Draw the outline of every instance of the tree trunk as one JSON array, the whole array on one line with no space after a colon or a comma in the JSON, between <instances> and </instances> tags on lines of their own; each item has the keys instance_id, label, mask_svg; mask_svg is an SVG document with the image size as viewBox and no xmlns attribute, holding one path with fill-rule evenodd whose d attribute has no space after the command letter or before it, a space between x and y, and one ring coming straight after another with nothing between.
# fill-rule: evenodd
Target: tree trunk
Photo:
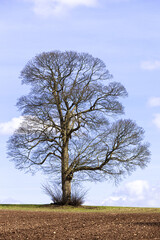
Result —
<instances>
[{"instance_id":1,"label":"tree trunk","mask_svg":"<svg viewBox=\"0 0 160 240\"><path fill-rule=\"evenodd\" d=\"M63 199L63 204L67 205L70 204L71 200L71 181L69 180L64 179L64 181L62 183L62 187L63 197L62 195Z\"/></svg>"},{"instance_id":2,"label":"tree trunk","mask_svg":"<svg viewBox=\"0 0 160 240\"><path fill-rule=\"evenodd\" d=\"M62 177L62 195L63 193L62 198L63 204L68 205L70 203L71 199L71 178L67 175L66 171L67 173L69 160L68 149L68 144L65 144L63 148L62 155L62 173L61 171Z\"/></svg>"}]
</instances>

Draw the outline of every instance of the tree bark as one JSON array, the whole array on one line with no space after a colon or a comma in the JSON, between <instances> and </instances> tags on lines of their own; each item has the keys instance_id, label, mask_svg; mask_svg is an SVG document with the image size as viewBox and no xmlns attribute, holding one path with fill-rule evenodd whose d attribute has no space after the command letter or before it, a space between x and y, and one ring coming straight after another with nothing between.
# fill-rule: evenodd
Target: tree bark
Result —
<instances>
[{"instance_id":1,"label":"tree bark","mask_svg":"<svg viewBox=\"0 0 160 240\"><path fill-rule=\"evenodd\" d=\"M65 142L64 147L63 145L62 158L62 198L63 204L68 205L70 203L71 199L71 182L72 178L69 178L71 177L67 175L68 166L69 162L68 146L68 142Z\"/></svg>"},{"instance_id":2,"label":"tree bark","mask_svg":"<svg viewBox=\"0 0 160 240\"><path fill-rule=\"evenodd\" d=\"M71 181L69 180L64 179L62 183L62 190L63 194L62 198L64 206L65 205L69 205L71 201Z\"/></svg>"}]
</instances>

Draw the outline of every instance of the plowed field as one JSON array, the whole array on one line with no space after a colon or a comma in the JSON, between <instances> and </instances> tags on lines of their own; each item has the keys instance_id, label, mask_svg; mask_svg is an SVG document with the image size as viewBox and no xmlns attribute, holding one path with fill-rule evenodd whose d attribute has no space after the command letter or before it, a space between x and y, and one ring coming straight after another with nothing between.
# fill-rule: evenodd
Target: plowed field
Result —
<instances>
[{"instance_id":1,"label":"plowed field","mask_svg":"<svg viewBox=\"0 0 160 240\"><path fill-rule=\"evenodd\" d=\"M95 213L91 212L87 213L57 212L16 211L0 210L0 240L63 240L76 240L80 239L89 240L121 240L123 239L132 240L149 239L147 240L156 239L160 239L160 213Z\"/></svg>"}]
</instances>

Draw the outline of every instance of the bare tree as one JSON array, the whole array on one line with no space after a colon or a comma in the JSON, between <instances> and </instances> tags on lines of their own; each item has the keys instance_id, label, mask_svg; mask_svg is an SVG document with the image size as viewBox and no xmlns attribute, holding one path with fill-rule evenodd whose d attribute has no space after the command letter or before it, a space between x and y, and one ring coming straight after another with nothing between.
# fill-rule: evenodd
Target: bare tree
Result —
<instances>
[{"instance_id":1,"label":"bare tree","mask_svg":"<svg viewBox=\"0 0 160 240\"><path fill-rule=\"evenodd\" d=\"M8 142L9 156L15 163L17 168L31 170L41 169L46 173L51 173L61 177L62 190L63 194L63 204L69 204L71 197L71 182L73 178L101 180L109 177L118 178L126 173L130 173L138 166L142 168L146 166L150 157L150 153L148 149L148 144L143 143L143 137L144 131L131 120L115 120L115 116L118 116L123 113L123 107L118 98L127 96L126 90L122 84L112 81L112 77L101 60L85 53L80 53L69 51L64 52L56 51L44 53L38 55L30 61L21 72L22 84L31 85L31 90L29 94L21 97L18 101L17 106L22 112L24 119L19 129L18 128Z\"/></svg>"}]
</instances>

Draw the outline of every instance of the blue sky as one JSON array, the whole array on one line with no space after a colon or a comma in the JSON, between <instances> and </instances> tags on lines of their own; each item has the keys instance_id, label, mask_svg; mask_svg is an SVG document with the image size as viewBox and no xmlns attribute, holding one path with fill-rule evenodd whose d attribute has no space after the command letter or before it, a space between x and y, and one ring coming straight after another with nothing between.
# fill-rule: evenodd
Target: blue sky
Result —
<instances>
[{"instance_id":1,"label":"blue sky","mask_svg":"<svg viewBox=\"0 0 160 240\"><path fill-rule=\"evenodd\" d=\"M114 80L123 83L130 95L123 101L126 113L124 117L133 119L146 130L145 139L151 143L151 151L152 153L151 162L145 170L138 170L115 186L112 182L94 183L84 183L85 187L89 189L85 204L102 205L143 206L160 207L160 179L159 175L160 163L159 159L160 153L160 48L160 0L154 0L38 0L2 0L0 3L0 110L1 114L0 121L0 159L1 163L0 174L0 202L45 203L50 201L49 197L44 194L40 186L46 181L47 177L38 173L33 176L16 170L13 163L9 162L6 155L6 142L20 121L20 115L15 106L17 99L28 91L27 86L22 86L19 78L20 72L27 62L37 54L45 51L60 50L74 50L80 52L87 52L103 60L111 74L114 76Z\"/></svg>"}]
</instances>

